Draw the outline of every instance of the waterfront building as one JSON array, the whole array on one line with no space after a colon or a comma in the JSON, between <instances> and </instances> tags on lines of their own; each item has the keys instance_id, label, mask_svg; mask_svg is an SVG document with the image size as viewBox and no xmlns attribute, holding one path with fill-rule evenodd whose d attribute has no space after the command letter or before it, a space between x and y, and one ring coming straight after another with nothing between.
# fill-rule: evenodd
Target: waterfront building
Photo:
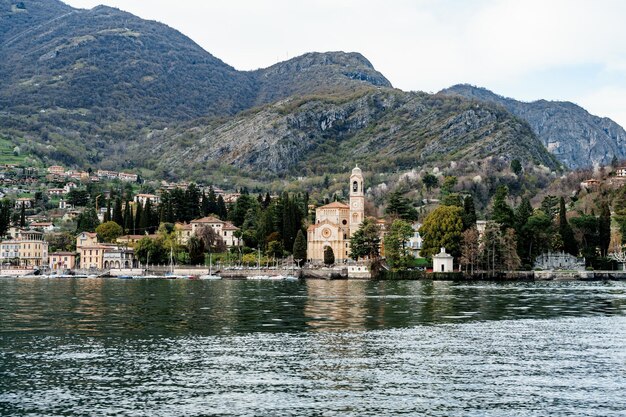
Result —
<instances>
[{"instance_id":1,"label":"waterfront building","mask_svg":"<svg viewBox=\"0 0 626 417\"><path fill-rule=\"evenodd\" d=\"M78 267L82 269L103 269L104 263L103 261L104 253L107 247L99 243L97 237L97 233L83 232L77 236L76 245L77 251L79 255L79 260Z\"/></svg>"},{"instance_id":2,"label":"waterfront building","mask_svg":"<svg viewBox=\"0 0 626 417\"><path fill-rule=\"evenodd\" d=\"M453 272L454 270L453 260L453 256L447 253L446 254L446 249L442 247L440 250L440 252L432 257L433 265L433 272Z\"/></svg>"},{"instance_id":3,"label":"waterfront building","mask_svg":"<svg viewBox=\"0 0 626 417\"><path fill-rule=\"evenodd\" d=\"M585 258L579 258L564 252L557 253L549 252L536 257L534 265L534 269L543 270L570 270L585 271Z\"/></svg>"},{"instance_id":4,"label":"waterfront building","mask_svg":"<svg viewBox=\"0 0 626 417\"><path fill-rule=\"evenodd\" d=\"M134 250L131 248L111 247L106 249L103 255L103 263L104 269L110 269L131 268L135 267L137 263L134 256Z\"/></svg>"},{"instance_id":5,"label":"waterfront building","mask_svg":"<svg viewBox=\"0 0 626 417\"><path fill-rule=\"evenodd\" d=\"M16 263L24 267L32 268L47 265L48 261L48 242L44 241L42 232L22 229L18 229L11 232L15 233L9 239L5 240L0 243L0 261L2 264L11 263Z\"/></svg>"},{"instance_id":6,"label":"waterfront building","mask_svg":"<svg viewBox=\"0 0 626 417\"><path fill-rule=\"evenodd\" d=\"M365 216L364 211L365 201L363 173L357 165L352 171L349 182L350 190L349 204L334 202L317 208L315 224L310 225L307 230L307 257L310 261L317 262L323 261L325 247L332 247L336 262L342 262L349 259L350 249L350 238L359 228Z\"/></svg>"},{"instance_id":7,"label":"waterfront building","mask_svg":"<svg viewBox=\"0 0 626 417\"><path fill-rule=\"evenodd\" d=\"M223 221L213 216L209 216L191 221L189 225L191 226L191 233L189 234L189 230L183 227L178 227L182 234L179 234L182 244L186 244L189 236L196 235L201 228L206 227L212 228L215 232L224 242L227 248L239 246L242 242L240 238L236 237L236 232L240 229L232 224L233 223Z\"/></svg>"},{"instance_id":8,"label":"waterfront building","mask_svg":"<svg viewBox=\"0 0 626 417\"><path fill-rule=\"evenodd\" d=\"M49 266L51 270L57 270L62 271L67 270L74 269L76 265L76 253L72 252L57 252L49 254Z\"/></svg>"}]
</instances>

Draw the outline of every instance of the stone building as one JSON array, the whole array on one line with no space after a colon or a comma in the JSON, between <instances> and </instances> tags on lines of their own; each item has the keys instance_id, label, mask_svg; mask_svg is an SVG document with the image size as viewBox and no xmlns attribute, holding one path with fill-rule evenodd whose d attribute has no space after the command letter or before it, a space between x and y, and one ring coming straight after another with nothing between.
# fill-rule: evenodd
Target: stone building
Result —
<instances>
[{"instance_id":1,"label":"stone building","mask_svg":"<svg viewBox=\"0 0 626 417\"><path fill-rule=\"evenodd\" d=\"M350 238L359 228L364 219L364 206L365 200L363 175L361 169L357 166L352 171L350 179L350 197L349 204L335 202L316 208L316 223L310 225L307 231L307 258L314 262L323 261L325 247L330 246L333 251L336 263L349 259L350 249Z\"/></svg>"},{"instance_id":2,"label":"stone building","mask_svg":"<svg viewBox=\"0 0 626 417\"><path fill-rule=\"evenodd\" d=\"M537 257L534 264L534 269L543 270L572 270L585 271L585 258L578 258L570 254L563 252L558 253L548 252Z\"/></svg>"}]
</instances>

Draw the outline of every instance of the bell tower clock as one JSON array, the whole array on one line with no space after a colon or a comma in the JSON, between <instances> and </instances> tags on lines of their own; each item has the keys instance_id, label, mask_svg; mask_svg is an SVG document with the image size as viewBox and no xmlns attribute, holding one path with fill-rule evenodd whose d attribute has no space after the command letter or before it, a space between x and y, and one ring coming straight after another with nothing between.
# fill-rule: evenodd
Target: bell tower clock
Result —
<instances>
[{"instance_id":1,"label":"bell tower clock","mask_svg":"<svg viewBox=\"0 0 626 417\"><path fill-rule=\"evenodd\" d=\"M364 219L364 202L363 177L361 169L357 166L352 171L350 178L350 236L352 236L358 229Z\"/></svg>"}]
</instances>

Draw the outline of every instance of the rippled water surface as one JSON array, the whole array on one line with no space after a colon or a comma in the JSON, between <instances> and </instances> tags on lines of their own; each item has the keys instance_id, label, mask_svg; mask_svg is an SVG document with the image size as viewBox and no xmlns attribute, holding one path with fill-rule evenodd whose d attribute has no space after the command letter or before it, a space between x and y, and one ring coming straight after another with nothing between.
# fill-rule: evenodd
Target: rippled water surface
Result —
<instances>
[{"instance_id":1,"label":"rippled water surface","mask_svg":"<svg viewBox=\"0 0 626 417\"><path fill-rule=\"evenodd\" d=\"M306 281L302 282L109 280L95 279L20 279L0 279L0 416L46 415L187 416L216 415L419 415L568 416L572 415L623 416L626 410L626 282L498 283Z\"/></svg>"}]
</instances>

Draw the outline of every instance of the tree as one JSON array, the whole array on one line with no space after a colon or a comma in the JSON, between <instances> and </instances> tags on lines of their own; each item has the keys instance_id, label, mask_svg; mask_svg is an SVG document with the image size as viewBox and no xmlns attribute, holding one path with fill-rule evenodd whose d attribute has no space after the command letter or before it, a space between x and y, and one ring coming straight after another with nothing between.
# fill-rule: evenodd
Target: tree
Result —
<instances>
[{"instance_id":1,"label":"tree","mask_svg":"<svg viewBox=\"0 0 626 417\"><path fill-rule=\"evenodd\" d=\"M125 233L132 234L134 234L134 222L131 203L129 199L126 203L124 213L124 225Z\"/></svg>"},{"instance_id":2,"label":"tree","mask_svg":"<svg viewBox=\"0 0 626 417\"><path fill-rule=\"evenodd\" d=\"M600 214L598 220L598 233L600 254L603 258L607 256L611 238L611 215L609 206L608 202L605 200L600 203Z\"/></svg>"},{"instance_id":3,"label":"tree","mask_svg":"<svg viewBox=\"0 0 626 417\"><path fill-rule=\"evenodd\" d=\"M435 188L438 184L438 179L435 175L428 173L423 177L422 181L424 185L427 189L429 191L433 188Z\"/></svg>"},{"instance_id":4,"label":"tree","mask_svg":"<svg viewBox=\"0 0 626 417\"><path fill-rule=\"evenodd\" d=\"M25 209L25 205L23 201L21 204L20 215L20 221L19 226L22 228L26 227Z\"/></svg>"},{"instance_id":5,"label":"tree","mask_svg":"<svg viewBox=\"0 0 626 417\"><path fill-rule=\"evenodd\" d=\"M464 231L462 235L461 253L460 262L465 268L465 271L473 274L478 262L479 250L479 233L475 226Z\"/></svg>"},{"instance_id":6,"label":"tree","mask_svg":"<svg viewBox=\"0 0 626 417\"><path fill-rule=\"evenodd\" d=\"M462 219L463 209L455 206L439 206L426 217L420 231L423 238L423 244L421 254L426 257L430 257L439 252L442 247L446 248L447 252L456 257L460 256L460 244L462 236L463 224Z\"/></svg>"},{"instance_id":7,"label":"tree","mask_svg":"<svg viewBox=\"0 0 626 417\"><path fill-rule=\"evenodd\" d=\"M64 232L60 233L55 233L45 234L44 238L49 244L49 253L60 251L75 251L76 247L76 239L74 235L68 232Z\"/></svg>"},{"instance_id":8,"label":"tree","mask_svg":"<svg viewBox=\"0 0 626 417\"><path fill-rule=\"evenodd\" d=\"M107 243L115 242L115 240L123 234L123 229L120 225L113 221L109 221L101 224L96 227L95 231L100 239L104 242L109 242Z\"/></svg>"},{"instance_id":9,"label":"tree","mask_svg":"<svg viewBox=\"0 0 626 417\"><path fill-rule=\"evenodd\" d=\"M522 166L519 160L517 159L513 159L511 162L511 169L515 175L519 176L522 172Z\"/></svg>"},{"instance_id":10,"label":"tree","mask_svg":"<svg viewBox=\"0 0 626 417\"><path fill-rule=\"evenodd\" d=\"M196 236L203 241L204 246L206 250L213 253L218 252L226 252L226 246L221 236L211 227L206 226L201 228L196 232Z\"/></svg>"},{"instance_id":11,"label":"tree","mask_svg":"<svg viewBox=\"0 0 626 417\"><path fill-rule=\"evenodd\" d=\"M122 225L124 224L124 218L122 208L122 203L121 199L117 196L115 203L111 220L116 222L117 224Z\"/></svg>"},{"instance_id":12,"label":"tree","mask_svg":"<svg viewBox=\"0 0 626 417\"><path fill-rule=\"evenodd\" d=\"M104 215L104 222L107 222L112 220L111 215L112 215L111 208L111 200L110 197L107 201L106 211Z\"/></svg>"},{"instance_id":13,"label":"tree","mask_svg":"<svg viewBox=\"0 0 626 417\"><path fill-rule=\"evenodd\" d=\"M458 181L456 176L445 176L444 179L443 183L441 187L441 192L444 196L451 193L456 185Z\"/></svg>"},{"instance_id":14,"label":"tree","mask_svg":"<svg viewBox=\"0 0 626 417\"><path fill-rule=\"evenodd\" d=\"M223 195L219 195L217 199L217 208L216 213L219 218L223 220L225 220L226 219L228 215L228 211L224 200L222 196Z\"/></svg>"},{"instance_id":15,"label":"tree","mask_svg":"<svg viewBox=\"0 0 626 417\"><path fill-rule=\"evenodd\" d=\"M370 218L364 219L359 228L350 238L350 257L355 260L363 258L375 259L379 257L380 251L380 230L374 219Z\"/></svg>"},{"instance_id":16,"label":"tree","mask_svg":"<svg viewBox=\"0 0 626 417\"><path fill-rule=\"evenodd\" d=\"M100 223L96 212L94 208L90 208L85 210L78 216L77 221L77 227L76 234L86 231L87 232L94 232L96 228Z\"/></svg>"},{"instance_id":17,"label":"tree","mask_svg":"<svg viewBox=\"0 0 626 417\"><path fill-rule=\"evenodd\" d=\"M418 220L418 214L416 209L412 206L410 201L402 195L400 191L396 191L391 193L387 204L386 213L389 217L393 218L397 218L408 221L412 222Z\"/></svg>"},{"instance_id":18,"label":"tree","mask_svg":"<svg viewBox=\"0 0 626 417\"><path fill-rule=\"evenodd\" d=\"M276 241L269 242L267 248L267 255L270 256L275 259L278 258L282 258L284 252L284 248L281 241L280 241L274 240Z\"/></svg>"},{"instance_id":19,"label":"tree","mask_svg":"<svg viewBox=\"0 0 626 417\"><path fill-rule=\"evenodd\" d=\"M4 199L0 203L0 237L5 236L10 226L11 220L11 211L12 206L9 200Z\"/></svg>"},{"instance_id":20,"label":"tree","mask_svg":"<svg viewBox=\"0 0 626 417\"><path fill-rule=\"evenodd\" d=\"M477 219L473 196L469 195L463 199L463 213L462 217L463 223L463 231L468 230L476 227L476 223Z\"/></svg>"},{"instance_id":21,"label":"tree","mask_svg":"<svg viewBox=\"0 0 626 417\"><path fill-rule=\"evenodd\" d=\"M577 257L578 253L578 246L572 229L567 219L566 212L565 201L563 197L561 197L559 207L559 234L563 243L563 250L568 253Z\"/></svg>"},{"instance_id":22,"label":"tree","mask_svg":"<svg viewBox=\"0 0 626 417\"><path fill-rule=\"evenodd\" d=\"M515 232L511 227L503 231L497 223L489 222L486 227L481 240L481 246L482 250L480 256L485 269L492 274L496 272L505 270L509 271L517 269L521 262L517 252L517 244L515 236Z\"/></svg>"},{"instance_id":23,"label":"tree","mask_svg":"<svg viewBox=\"0 0 626 417\"><path fill-rule=\"evenodd\" d=\"M333 265L335 262L335 256L333 250L330 246L326 246L324 249L324 264L328 266Z\"/></svg>"},{"instance_id":24,"label":"tree","mask_svg":"<svg viewBox=\"0 0 626 417\"><path fill-rule=\"evenodd\" d=\"M89 194L87 190L79 190L75 188L71 189L67 195L67 202L75 207L82 207L86 206L89 202Z\"/></svg>"},{"instance_id":25,"label":"tree","mask_svg":"<svg viewBox=\"0 0 626 417\"><path fill-rule=\"evenodd\" d=\"M553 221L559 209L559 198L551 195L547 195L543 200L541 204L541 210Z\"/></svg>"},{"instance_id":26,"label":"tree","mask_svg":"<svg viewBox=\"0 0 626 417\"><path fill-rule=\"evenodd\" d=\"M506 201L508 194L508 189L504 186L500 186L496 191L494 198L492 210L492 220L500 225L503 230L514 226L514 215L513 211L509 206Z\"/></svg>"},{"instance_id":27,"label":"tree","mask_svg":"<svg viewBox=\"0 0 626 417\"><path fill-rule=\"evenodd\" d=\"M190 264L195 265L205 264L205 250L203 240L195 236L191 236L188 241L187 245L189 256L189 260Z\"/></svg>"},{"instance_id":28,"label":"tree","mask_svg":"<svg viewBox=\"0 0 626 417\"><path fill-rule=\"evenodd\" d=\"M386 260L391 268L395 270L407 268L412 257L409 253L407 243L413 234L413 229L410 223L400 219L393 220L393 222L387 234L384 238Z\"/></svg>"},{"instance_id":29,"label":"tree","mask_svg":"<svg viewBox=\"0 0 626 417\"><path fill-rule=\"evenodd\" d=\"M307 242L304 233L300 230L299 230L295 239L293 247L293 255L294 261L298 262L299 267L301 262L307 259Z\"/></svg>"}]
</instances>

